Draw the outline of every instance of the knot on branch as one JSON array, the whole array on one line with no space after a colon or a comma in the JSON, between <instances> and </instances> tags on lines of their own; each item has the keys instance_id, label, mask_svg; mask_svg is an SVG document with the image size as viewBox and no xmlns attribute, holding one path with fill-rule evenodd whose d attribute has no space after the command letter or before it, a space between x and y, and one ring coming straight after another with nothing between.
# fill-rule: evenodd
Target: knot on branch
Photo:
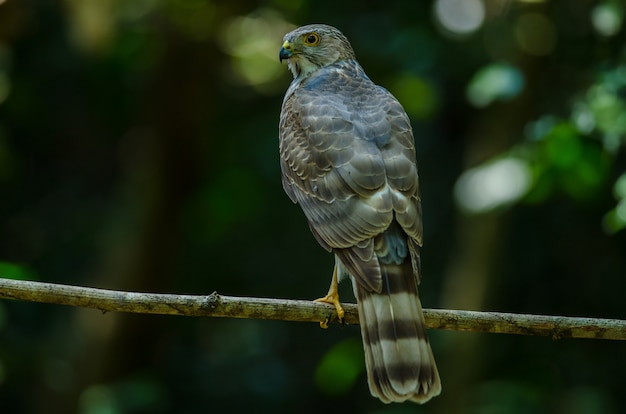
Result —
<instances>
[{"instance_id":1,"label":"knot on branch","mask_svg":"<svg viewBox=\"0 0 626 414\"><path fill-rule=\"evenodd\" d=\"M217 292L216 290L206 297L205 302L206 307L210 310L214 310L218 308L223 302L222 298L221 297Z\"/></svg>"}]
</instances>

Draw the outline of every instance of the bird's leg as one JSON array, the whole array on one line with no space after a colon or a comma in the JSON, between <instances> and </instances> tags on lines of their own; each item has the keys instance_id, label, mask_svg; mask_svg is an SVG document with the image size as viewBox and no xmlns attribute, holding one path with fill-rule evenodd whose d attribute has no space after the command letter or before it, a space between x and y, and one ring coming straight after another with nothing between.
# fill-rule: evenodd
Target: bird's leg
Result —
<instances>
[{"instance_id":1,"label":"bird's leg","mask_svg":"<svg viewBox=\"0 0 626 414\"><path fill-rule=\"evenodd\" d=\"M330 287L326 296L315 300L317 302L321 302L330 304L334 305L339 319L342 320L345 314L345 312L341 305L339 300L338 281L337 266L335 265L332 278ZM320 326L324 329L328 328L328 319L320 322Z\"/></svg>"}]
</instances>

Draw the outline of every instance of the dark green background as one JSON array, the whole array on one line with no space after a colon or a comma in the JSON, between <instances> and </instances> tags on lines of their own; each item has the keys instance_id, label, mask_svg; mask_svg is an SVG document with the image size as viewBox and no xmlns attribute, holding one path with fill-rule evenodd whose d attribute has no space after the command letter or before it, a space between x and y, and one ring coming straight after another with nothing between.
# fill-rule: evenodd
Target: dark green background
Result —
<instances>
[{"instance_id":1,"label":"dark green background","mask_svg":"<svg viewBox=\"0 0 626 414\"><path fill-rule=\"evenodd\" d=\"M602 16L623 19L624 3L584 1L516 2L485 1L485 18L480 29L465 35L449 32L437 21L433 2L292 1L116 0L19 1L0 2L0 276L123 290L192 294L218 292L229 295L311 299L326 293L334 258L316 245L300 210L282 193L277 149L279 108L291 74L277 60L283 34L295 25L322 22L337 26L351 39L358 58L371 78L397 95L413 120L422 187L425 233L421 295L425 307L616 318L626 318L626 254L624 190L626 111L625 30L602 35L592 22ZM443 382L443 394L426 405L384 405L368 395L358 327L319 329L315 324L117 314L33 303L2 301L0 305L0 411L8 413L82 413L89 414L239 412L309 413L332 412L391 413L620 413L626 406L626 349L623 343L439 331L429 332ZM530 173L529 190L507 204L481 213L463 210L453 197L456 180L467 170L509 156L522 161ZM500 86L484 69L499 68L518 81ZM466 96L472 87L495 100L482 106L472 105ZM344 300L354 301L346 284Z\"/></svg>"}]
</instances>

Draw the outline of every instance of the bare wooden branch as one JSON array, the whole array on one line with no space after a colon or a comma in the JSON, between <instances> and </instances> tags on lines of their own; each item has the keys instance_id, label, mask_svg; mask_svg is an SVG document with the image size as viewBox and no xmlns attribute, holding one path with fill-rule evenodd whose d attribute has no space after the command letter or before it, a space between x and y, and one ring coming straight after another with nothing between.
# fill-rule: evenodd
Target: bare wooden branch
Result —
<instances>
[{"instance_id":1,"label":"bare wooden branch","mask_svg":"<svg viewBox=\"0 0 626 414\"><path fill-rule=\"evenodd\" d=\"M109 311L169 315L265 319L290 321L339 323L333 306L313 301L223 296L215 292L207 296L145 293L118 291L39 282L4 279L0 278L0 298L65 305L97 309L105 312ZM424 309L428 328L480 332L548 336L554 339L569 338L580 338L626 340L626 320L537 315L434 309ZM358 312L355 304L343 304L346 313L343 323L358 324Z\"/></svg>"}]
</instances>

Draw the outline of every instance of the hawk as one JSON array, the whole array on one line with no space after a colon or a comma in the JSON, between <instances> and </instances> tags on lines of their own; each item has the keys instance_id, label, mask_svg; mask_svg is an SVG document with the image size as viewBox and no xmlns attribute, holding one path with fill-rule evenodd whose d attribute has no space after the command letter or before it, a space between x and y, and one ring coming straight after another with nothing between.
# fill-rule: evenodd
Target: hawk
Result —
<instances>
[{"instance_id":1,"label":"hawk","mask_svg":"<svg viewBox=\"0 0 626 414\"><path fill-rule=\"evenodd\" d=\"M424 403L441 392L439 375L427 336L418 290L422 236L421 204L414 141L409 119L403 108L390 92L372 82L361 67L347 38L337 29L328 25L316 24L301 27L285 35L279 54L280 61L287 60L293 79L283 99L280 120L280 159L283 186L290 199L301 206L314 236L321 246L335 255L335 265L329 295L317 300L334 304L340 318L345 314L339 302L337 282L347 276L351 279L358 305L369 387L372 395L387 403L409 401Z\"/></svg>"}]
</instances>

